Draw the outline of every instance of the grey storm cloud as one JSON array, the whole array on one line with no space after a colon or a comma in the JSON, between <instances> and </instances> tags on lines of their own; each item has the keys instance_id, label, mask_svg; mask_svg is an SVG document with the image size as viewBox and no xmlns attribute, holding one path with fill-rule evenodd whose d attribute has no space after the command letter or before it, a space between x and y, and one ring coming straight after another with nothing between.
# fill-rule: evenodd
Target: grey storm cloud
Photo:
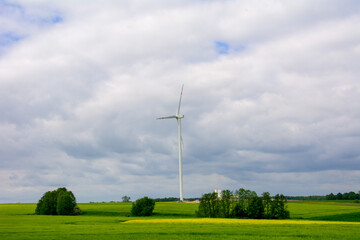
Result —
<instances>
[{"instance_id":1,"label":"grey storm cloud","mask_svg":"<svg viewBox=\"0 0 360 240\"><path fill-rule=\"evenodd\" d=\"M0 202L35 202L44 191L64 186L74 191L79 201L103 201L118 200L126 194L134 199L146 195L153 197L178 196L178 150L176 121L156 121L157 117L175 113L178 103L181 85L185 84L182 104L184 149L183 158L185 197L197 197L216 188L229 189L244 187L257 191L293 195L326 194L332 192L357 191L360 187L358 179L360 172L360 88L358 63L360 59L360 4L356 1L225 1L86 1L0 1L0 174Z\"/></svg>"}]
</instances>

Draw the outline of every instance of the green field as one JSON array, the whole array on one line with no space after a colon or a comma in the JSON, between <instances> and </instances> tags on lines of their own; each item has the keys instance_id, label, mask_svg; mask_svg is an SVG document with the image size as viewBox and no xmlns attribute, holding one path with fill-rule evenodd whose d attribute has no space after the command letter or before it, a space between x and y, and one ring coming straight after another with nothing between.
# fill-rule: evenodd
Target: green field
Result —
<instances>
[{"instance_id":1,"label":"green field","mask_svg":"<svg viewBox=\"0 0 360 240\"><path fill-rule=\"evenodd\" d=\"M240 219L206 219L196 218L194 213L199 204L191 203L156 203L153 217L129 217L131 203L88 203L78 204L85 214L78 216L41 216L33 214L36 204L0 204L0 239L4 240L11 239L141 239L360 239L360 205L343 202L308 202L289 202L288 204L291 215L291 220L262 220Z\"/></svg>"}]
</instances>

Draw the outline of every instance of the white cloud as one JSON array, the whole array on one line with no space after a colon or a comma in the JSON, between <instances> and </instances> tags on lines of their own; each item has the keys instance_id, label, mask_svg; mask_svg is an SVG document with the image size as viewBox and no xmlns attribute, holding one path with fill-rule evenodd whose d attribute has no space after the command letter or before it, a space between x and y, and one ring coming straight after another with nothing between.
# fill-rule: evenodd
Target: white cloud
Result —
<instances>
[{"instance_id":1,"label":"white cloud","mask_svg":"<svg viewBox=\"0 0 360 240\"><path fill-rule=\"evenodd\" d=\"M341 178L337 184L331 182L334 174L356 176L359 167L360 153L357 146L360 142L359 122L360 112L358 107L360 88L358 81L359 44L359 3L352 1L307 1L286 3L278 1L179 1L175 3L146 1L106 1L76 2L18 1L14 4L0 3L7 11L0 11L0 20L7 28L0 32L0 50L0 129L1 133L0 160L2 179L0 186L7 194L0 201L36 201L41 191L66 185L73 190L81 201L119 200L124 194L135 198L147 194L153 197L177 196L177 130L175 121L155 121L156 117L175 113L177 106L181 84L185 84L182 110L185 115L183 120L184 156L184 196L198 196L215 188L251 188L260 192L292 194L312 194L353 190L353 182L348 178ZM218 54L217 41L228 45L227 54ZM312 178L312 188L302 184ZM16 40L10 36L25 36ZM295 179L289 184L288 177Z\"/></svg>"}]
</instances>

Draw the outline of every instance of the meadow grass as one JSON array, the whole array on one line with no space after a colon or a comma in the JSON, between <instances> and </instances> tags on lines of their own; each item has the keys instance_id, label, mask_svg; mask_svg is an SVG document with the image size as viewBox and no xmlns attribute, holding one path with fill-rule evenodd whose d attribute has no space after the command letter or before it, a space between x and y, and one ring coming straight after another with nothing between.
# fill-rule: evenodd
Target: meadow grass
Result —
<instances>
[{"instance_id":1,"label":"meadow grass","mask_svg":"<svg viewBox=\"0 0 360 240\"><path fill-rule=\"evenodd\" d=\"M78 216L41 216L33 214L36 204L0 204L0 239L107 239L360 239L360 222L353 219L343 221L341 216L348 214L360 216L360 205L337 203L292 202L288 204L292 219L288 220L262 220L240 219L218 219L196 218L194 213L199 204L187 203L157 203L152 217L129 217L131 203L86 203L78 204L85 214ZM332 216L331 221L323 221ZM335 216L340 216L337 220Z\"/></svg>"},{"instance_id":2,"label":"meadow grass","mask_svg":"<svg viewBox=\"0 0 360 240\"><path fill-rule=\"evenodd\" d=\"M318 220L341 221L351 221L360 222L360 204L356 204L347 202L330 202L318 201L314 202L310 201L301 201L299 202L289 202L288 205L290 213L292 219L307 219Z\"/></svg>"}]
</instances>

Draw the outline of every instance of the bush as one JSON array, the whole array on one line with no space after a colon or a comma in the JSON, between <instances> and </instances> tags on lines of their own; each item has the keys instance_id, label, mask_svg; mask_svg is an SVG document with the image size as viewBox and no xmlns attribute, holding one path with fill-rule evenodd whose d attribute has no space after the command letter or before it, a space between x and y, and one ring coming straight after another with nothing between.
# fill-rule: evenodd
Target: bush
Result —
<instances>
[{"instance_id":1,"label":"bush","mask_svg":"<svg viewBox=\"0 0 360 240\"><path fill-rule=\"evenodd\" d=\"M39 215L76 215L81 213L80 208L76 206L76 201L75 197L71 191L69 191L65 188L58 188L57 190L51 191L46 192L39 201L36 208L35 213Z\"/></svg>"},{"instance_id":2,"label":"bush","mask_svg":"<svg viewBox=\"0 0 360 240\"><path fill-rule=\"evenodd\" d=\"M77 206L75 206L73 213L73 215L78 215L82 214L82 210Z\"/></svg>"},{"instance_id":3,"label":"bush","mask_svg":"<svg viewBox=\"0 0 360 240\"><path fill-rule=\"evenodd\" d=\"M74 213L74 209L76 205L76 201L74 196L71 191L63 191L59 193L57 202L57 206L56 210L58 215L73 215Z\"/></svg>"},{"instance_id":4,"label":"bush","mask_svg":"<svg viewBox=\"0 0 360 240\"><path fill-rule=\"evenodd\" d=\"M56 191L49 191L45 193L39 201L36 208L35 213L39 215L55 215L57 214L56 210L57 204L57 197L59 189Z\"/></svg>"},{"instance_id":5,"label":"bush","mask_svg":"<svg viewBox=\"0 0 360 240\"><path fill-rule=\"evenodd\" d=\"M153 199L146 197L134 201L136 202L132 204L131 215L134 216L151 216L154 208L155 206L155 202Z\"/></svg>"}]
</instances>

